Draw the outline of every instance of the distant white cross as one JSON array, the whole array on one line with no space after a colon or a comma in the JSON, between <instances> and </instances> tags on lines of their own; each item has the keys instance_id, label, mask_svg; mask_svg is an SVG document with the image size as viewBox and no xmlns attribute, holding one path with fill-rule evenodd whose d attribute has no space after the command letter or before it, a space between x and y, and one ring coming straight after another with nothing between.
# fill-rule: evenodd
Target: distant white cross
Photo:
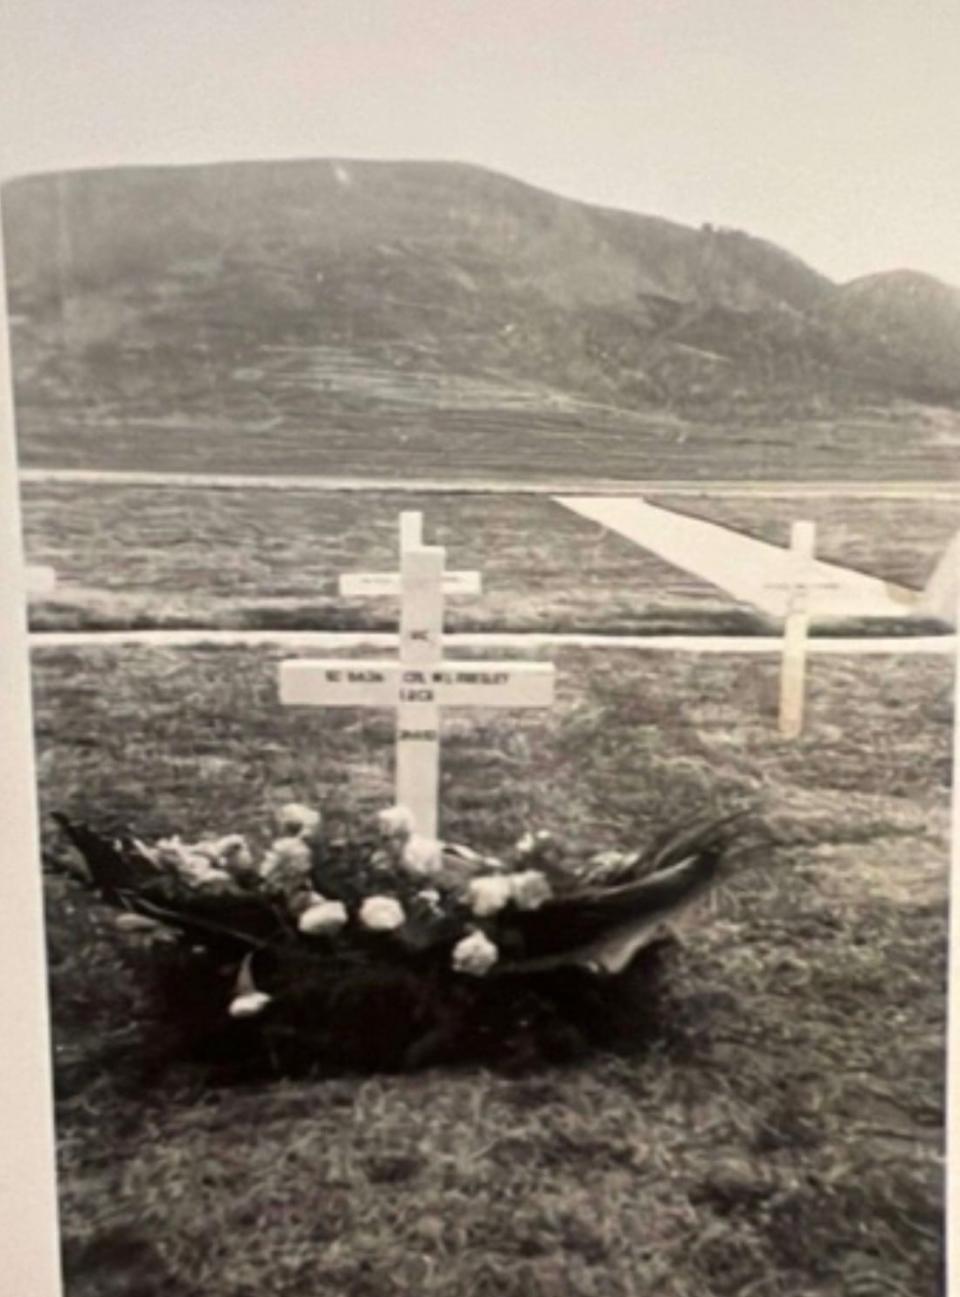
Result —
<instances>
[{"instance_id":1,"label":"distant white cross","mask_svg":"<svg viewBox=\"0 0 960 1297\"><path fill-rule=\"evenodd\" d=\"M421 514L401 514L399 580L392 574L372 574L382 585L376 593L400 593L399 657L395 660L331 659L318 660L294 659L280 664L280 698L287 705L350 707L388 707L396 710L396 802L412 811L418 833L434 839L438 833L439 759L441 709L449 707L531 708L549 706L553 700L555 668L550 663L447 660L443 658L443 600L446 587L444 548L422 544ZM463 581L477 574L448 574ZM372 578L363 593L371 593Z\"/></svg>"},{"instance_id":2,"label":"distant white cross","mask_svg":"<svg viewBox=\"0 0 960 1297\"><path fill-rule=\"evenodd\" d=\"M28 565L24 570L25 580L25 587L28 598L35 599L45 598L52 594L56 587L56 572L53 567Z\"/></svg>"},{"instance_id":3,"label":"distant white cross","mask_svg":"<svg viewBox=\"0 0 960 1297\"><path fill-rule=\"evenodd\" d=\"M833 593L843 588L838 580L814 580L815 523L808 521L798 521L791 525L791 579L786 582L765 584L763 588L770 591L788 591L785 614L779 714L779 728L784 738L797 738L802 731L804 714L807 641L811 611L815 611L812 597L821 592Z\"/></svg>"}]
</instances>

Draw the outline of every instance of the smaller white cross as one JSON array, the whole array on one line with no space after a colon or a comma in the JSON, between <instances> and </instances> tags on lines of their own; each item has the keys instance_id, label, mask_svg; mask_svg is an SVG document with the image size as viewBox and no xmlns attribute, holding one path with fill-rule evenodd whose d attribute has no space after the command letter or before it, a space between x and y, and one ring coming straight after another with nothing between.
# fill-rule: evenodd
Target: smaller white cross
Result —
<instances>
[{"instance_id":1,"label":"smaller white cross","mask_svg":"<svg viewBox=\"0 0 960 1297\"><path fill-rule=\"evenodd\" d=\"M808 521L799 521L791 524L791 554L792 580L764 588L789 591L784 627L779 713L779 731L784 738L795 739L802 733L805 699L806 655L810 613L810 594L819 589L836 590L838 586L836 582L817 583L810 580L815 548L815 523Z\"/></svg>"},{"instance_id":2,"label":"smaller white cross","mask_svg":"<svg viewBox=\"0 0 960 1297\"><path fill-rule=\"evenodd\" d=\"M41 599L49 597L54 592L57 583L56 572L54 568L49 566L28 565L24 571L26 593L29 599Z\"/></svg>"}]
</instances>

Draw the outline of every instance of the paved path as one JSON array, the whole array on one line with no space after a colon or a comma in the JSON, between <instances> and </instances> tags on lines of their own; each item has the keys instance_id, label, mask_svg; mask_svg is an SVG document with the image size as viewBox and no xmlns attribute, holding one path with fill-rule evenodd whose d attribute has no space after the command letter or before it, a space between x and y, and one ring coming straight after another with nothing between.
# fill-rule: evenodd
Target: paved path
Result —
<instances>
[{"instance_id":1,"label":"paved path","mask_svg":"<svg viewBox=\"0 0 960 1297\"><path fill-rule=\"evenodd\" d=\"M29 637L31 649L135 646L163 648L201 646L270 646L313 649L396 648L398 640L396 633L327 631L187 630L134 629L115 631L34 632ZM475 632L444 634L444 648L503 648L526 649L569 647L747 654L781 654L784 645L780 637L682 635L638 636L565 633ZM945 634L934 636L858 638L812 637L806 642L809 652L835 654L893 654L902 655L954 653L955 636Z\"/></svg>"},{"instance_id":2,"label":"paved path","mask_svg":"<svg viewBox=\"0 0 960 1297\"><path fill-rule=\"evenodd\" d=\"M652 552L674 565L707 581L737 598L779 618L785 614L794 576L791 551L710 522L654 506L632 497L604 498L577 495L556 497L557 502L586 518L612 530ZM826 616L858 616L901 617L919 609L919 593L831 563L815 561L809 566L810 610Z\"/></svg>"},{"instance_id":3,"label":"paved path","mask_svg":"<svg viewBox=\"0 0 960 1297\"><path fill-rule=\"evenodd\" d=\"M573 488L580 494L620 496L654 494L772 497L777 496L832 496L937 499L960 499L960 482L764 482L737 480L716 480L710 481L577 479L556 482L488 479L360 477L356 476L235 474L21 467L18 474L23 483L101 484L114 485L189 487L212 489L259 489L350 492L381 491L430 494L441 493L562 496Z\"/></svg>"}]
</instances>

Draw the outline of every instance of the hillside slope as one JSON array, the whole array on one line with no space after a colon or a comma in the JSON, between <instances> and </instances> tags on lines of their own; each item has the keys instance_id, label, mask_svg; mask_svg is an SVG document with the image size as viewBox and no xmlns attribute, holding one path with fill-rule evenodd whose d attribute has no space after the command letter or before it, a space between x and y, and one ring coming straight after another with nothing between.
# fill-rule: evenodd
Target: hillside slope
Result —
<instances>
[{"instance_id":1,"label":"hillside slope","mask_svg":"<svg viewBox=\"0 0 960 1297\"><path fill-rule=\"evenodd\" d=\"M551 422L589 425L599 404L624 416L654 414L706 422L787 423L908 397L960 403L960 306L944 284L905 298L897 284L880 296L854 284L840 289L783 250L746 234L591 207L475 167L441 163L388 163L327 160L75 172L18 179L5 186L3 206L21 436L35 425L123 423L125 429L225 425L273 435L334 423L345 433L372 417L394 432L427 412L450 411L452 435L497 432L520 410Z\"/></svg>"},{"instance_id":2,"label":"hillside slope","mask_svg":"<svg viewBox=\"0 0 960 1297\"><path fill-rule=\"evenodd\" d=\"M857 278L824 298L818 315L822 323L852 346L858 339L863 351L885 357L912 390L935 399L955 400L960 384L960 290L916 271L899 270Z\"/></svg>"}]
</instances>

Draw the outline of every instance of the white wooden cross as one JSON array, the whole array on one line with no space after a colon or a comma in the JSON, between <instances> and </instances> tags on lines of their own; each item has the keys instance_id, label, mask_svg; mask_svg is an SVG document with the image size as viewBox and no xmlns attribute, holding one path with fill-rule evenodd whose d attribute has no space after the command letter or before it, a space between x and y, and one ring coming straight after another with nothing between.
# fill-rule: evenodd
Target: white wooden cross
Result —
<instances>
[{"instance_id":1,"label":"white wooden cross","mask_svg":"<svg viewBox=\"0 0 960 1297\"><path fill-rule=\"evenodd\" d=\"M796 521L791 526L791 578L787 582L765 584L764 589L788 591L784 627L779 713L779 730L782 737L791 739L799 737L803 727L807 646L811 608L811 595L817 592L835 592L843 587L838 580L816 581L811 580L815 548L815 523L808 521Z\"/></svg>"},{"instance_id":2,"label":"white wooden cross","mask_svg":"<svg viewBox=\"0 0 960 1297\"><path fill-rule=\"evenodd\" d=\"M400 593L399 657L395 660L333 659L293 659L280 664L280 698L287 705L354 707L388 707L396 710L395 800L412 812L418 833L436 839L438 832L440 710L449 707L531 708L548 706L553 702L554 666L548 663L445 660L443 656L443 601L446 588L444 548L423 545L420 514L403 514L400 529L401 558L399 580L392 574L375 574L379 593ZM372 579L363 593L371 592Z\"/></svg>"},{"instance_id":3,"label":"white wooden cross","mask_svg":"<svg viewBox=\"0 0 960 1297\"><path fill-rule=\"evenodd\" d=\"M50 596L56 588L56 572L53 567L29 565L24 569L25 590L29 599L41 599Z\"/></svg>"}]
</instances>

